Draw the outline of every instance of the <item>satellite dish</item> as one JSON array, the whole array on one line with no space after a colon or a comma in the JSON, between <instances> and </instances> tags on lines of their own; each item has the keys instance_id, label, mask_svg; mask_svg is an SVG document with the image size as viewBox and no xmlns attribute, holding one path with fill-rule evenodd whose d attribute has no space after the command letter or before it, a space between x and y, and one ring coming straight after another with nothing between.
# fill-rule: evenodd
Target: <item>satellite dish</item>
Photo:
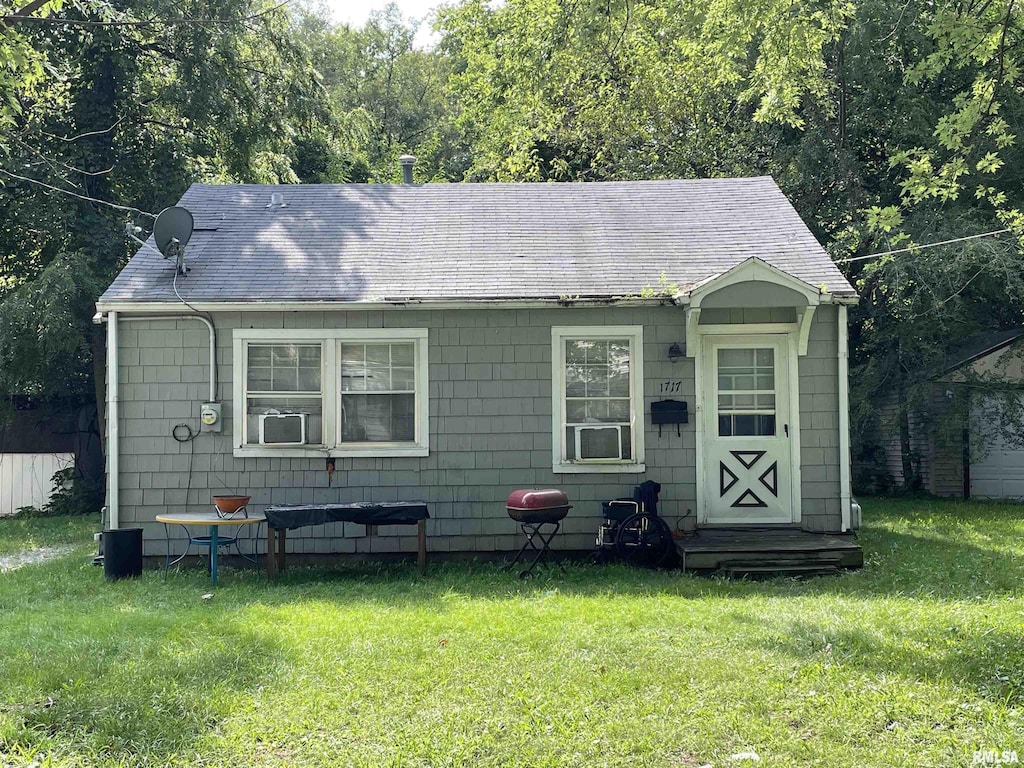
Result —
<instances>
[{"instance_id":1,"label":"satellite dish","mask_svg":"<svg viewBox=\"0 0 1024 768\"><path fill-rule=\"evenodd\" d=\"M194 221L192 214L185 207L173 206L164 209L157 217L154 224L153 234L158 250L167 258L179 258L193 231Z\"/></svg>"}]
</instances>

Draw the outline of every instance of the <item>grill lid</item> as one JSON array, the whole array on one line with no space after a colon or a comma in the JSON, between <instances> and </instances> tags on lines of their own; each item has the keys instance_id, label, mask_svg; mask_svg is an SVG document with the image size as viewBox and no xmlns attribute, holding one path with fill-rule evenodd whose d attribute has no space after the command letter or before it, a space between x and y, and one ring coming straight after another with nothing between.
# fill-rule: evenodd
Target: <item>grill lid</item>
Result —
<instances>
[{"instance_id":1,"label":"grill lid","mask_svg":"<svg viewBox=\"0 0 1024 768\"><path fill-rule=\"evenodd\" d=\"M569 502L567 495L562 490L552 489L523 489L514 491L508 498L506 505L508 509L525 510L537 510L568 506Z\"/></svg>"}]
</instances>

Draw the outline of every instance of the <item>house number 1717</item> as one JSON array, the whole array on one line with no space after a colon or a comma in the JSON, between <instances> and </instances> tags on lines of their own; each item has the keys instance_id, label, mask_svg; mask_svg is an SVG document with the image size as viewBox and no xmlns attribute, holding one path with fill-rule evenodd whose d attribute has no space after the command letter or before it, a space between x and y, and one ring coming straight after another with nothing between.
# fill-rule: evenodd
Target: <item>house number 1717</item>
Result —
<instances>
[{"instance_id":1,"label":"house number 1717","mask_svg":"<svg viewBox=\"0 0 1024 768\"><path fill-rule=\"evenodd\" d=\"M660 393L664 394L671 393L676 393L680 392L682 383L681 379L676 381L669 381L661 383L660 388Z\"/></svg>"}]
</instances>

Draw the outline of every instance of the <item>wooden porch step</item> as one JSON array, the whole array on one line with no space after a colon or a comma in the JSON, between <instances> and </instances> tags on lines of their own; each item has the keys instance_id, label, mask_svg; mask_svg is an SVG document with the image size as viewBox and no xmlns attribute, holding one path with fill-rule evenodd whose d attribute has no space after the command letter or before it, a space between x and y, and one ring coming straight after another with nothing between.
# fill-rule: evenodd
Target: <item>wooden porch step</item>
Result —
<instances>
[{"instance_id":1,"label":"wooden porch step","mask_svg":"<svg viewBox=\"0 0 1024 768\"><path fill-rule=\"evenodd\" d=\"M739 565L770 570L761 572L774 572L786 566L829 568L858 568L863 566L863 552L855 537L849 534L829 534L787 529L709 529L705 528L677 542L684 569L708 572L724 572Z\"/></svg>"},{"instance_id":2,"label":"wooden porch step","mask_svg":"<svg viewBox=\"0 0 1024 768\"><path fill-rule=\"evenodd\" d=\"M722 568L741 566L771 568L809 566L825 567L830 566L839 566L843 563L841 556L833 553L816 553L812 556L773 557L769 556L761 557L725 559L719 563Z\"/></svg>"},{"instance_id":3,"label":"wooden porch step","mask_svg":"<svg viewBox=\"0 0 1024 768\"><path fill-rule=\"evenodd\" d=\"M803 578L814 576L833 575L839 573L839 565L815 564L807 564L799 565L793 564L785 565L781 564L771 565L732 565L724 567L720 570L731 578L748 576L753 577L789 576Z\"/></svg>"}]
</instances>

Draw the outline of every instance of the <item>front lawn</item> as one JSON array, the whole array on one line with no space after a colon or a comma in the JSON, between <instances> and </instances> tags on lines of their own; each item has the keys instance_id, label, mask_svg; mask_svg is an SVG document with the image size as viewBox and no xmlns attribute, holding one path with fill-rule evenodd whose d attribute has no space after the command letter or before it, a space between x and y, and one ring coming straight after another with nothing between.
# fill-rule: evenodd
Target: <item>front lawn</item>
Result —
<instances>
[{"instance_id":1,"label":"front lawn","mask_svg":"<svg viewBox=\"0 0 1024 768\"><path fill-rule=\"evenodd\" d=\"M101 570L87 564L94 547L83 530L83 545L57 560L0 575L0 763L80 766L157 765L485 767L602 766L968 766L977 750L1015 750L1024 761L1024 527L1018 507L921 501L868 501L862 538L868 565L863 572L803 581L735 582L614 567L570 567L567 573L524 583L490 565L438 565L422 580L412 565L293 569L275 585L249 571L226 569L212 599L204 572L195 569L163 580L155 571L134 582L104 583ZM15 537L0 520L0 543ZM30 523L18 535L35 541ZM730 756L757 752L758 762Z\"/></svg>"}]
</instances>

